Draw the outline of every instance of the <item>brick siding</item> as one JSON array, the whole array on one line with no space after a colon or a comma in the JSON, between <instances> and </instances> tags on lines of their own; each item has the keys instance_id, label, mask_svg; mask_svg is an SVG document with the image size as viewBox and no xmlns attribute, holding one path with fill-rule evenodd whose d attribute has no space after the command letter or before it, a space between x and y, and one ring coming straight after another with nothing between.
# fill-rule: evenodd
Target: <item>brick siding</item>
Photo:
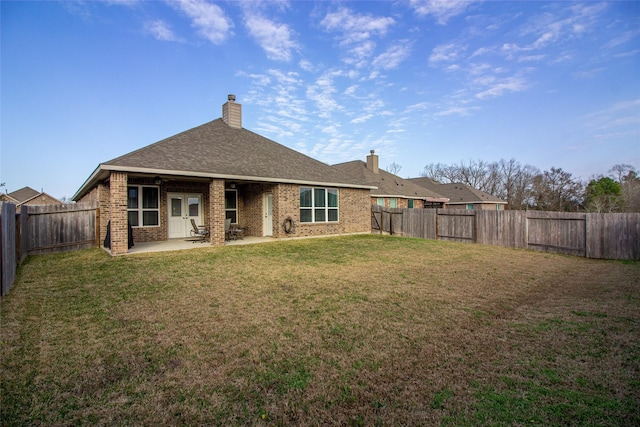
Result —
<instances>
[{"instance_id":1,"label":"brick siding","mask_svg":"<svg viewBox=\"0 0 640 427\"><path fill-rule=\"evenodd\" d=\"M111 237L111 255L117 255L126 254L128 251L128 227L127 204L127 173L121 172L111 172L110 179L110 219L111 223L110 227Z\"/></svg>"},{"instance_id":2,"label":"brick siding","mask_svg":"<svg viewBox=\"0 0 640 427\"><path fill-rule=\"evenodd\" d=\"M211 245L217 246L224 245L225 239L225 186L225 181L221 179L213 179L209 184L209 211L210 215L209 219L210 237Z\"/></svg>"},{"instance_id":3,"label":"brick siding","mask_svg":"<svg viewBox=\"0 0 640 427\"><path fill-rule=\"evenodd\" d=\"M264 195L270 192L273 196L273 223L272 236L278 238L316 236L335 234L361 233L370 231L370 205L371 201L369 190L339 188L339 221L334 223L300 223L299 196L300 186L295 184L280 184L256 183L254 184L237 184L238 204L238 224L247 229L247 235L263 236L264 204ZM221 179L214 179L209 182L197 181L166 181L159 185L159 227L133 227L134 242L164 241L168 238L169 213L168 204L168 193L195 194L202 194L202 223L210 226L211 245L224 245L225 186L231 184ZM81 202L98 202L100 209L100 240L102 245L106 236L107 222L111 220L111 252L115 255L127 253L128 244L127 186L157 186L151 177L129 177L127 173L112 172L109 181L99 184L82 198ZM297 225L291 234L284 233L283 221L290 216Z\"/></svg>"}]
</instances>

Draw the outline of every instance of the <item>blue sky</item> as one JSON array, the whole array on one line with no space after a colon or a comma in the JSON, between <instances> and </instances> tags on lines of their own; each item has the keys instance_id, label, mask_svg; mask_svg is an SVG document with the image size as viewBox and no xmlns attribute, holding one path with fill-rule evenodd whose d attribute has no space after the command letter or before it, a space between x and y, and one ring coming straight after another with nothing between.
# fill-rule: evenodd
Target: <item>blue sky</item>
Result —
<instances>
[{"instance_id":1,"label":"blue sky","mask_svg":"<svg viewBox=\"0 0 640 427\"><path fill-rule=\"evenodd\" d=\"M231 92L243 106L244 127L329 164L365 159L371 148L379 154L381 168L394 163L401 165L400 177L418 177L426 164L511 159L540 168L560 167L584 181L622 162L640 168L640 2L416 1L334 2L322 1L214 2L195 1L123 1L1 2L1 141L0 180L10 192L28 185L57 197L71 197L98 164L222 116L221 107Z\"/></svg>"}]
</instances>

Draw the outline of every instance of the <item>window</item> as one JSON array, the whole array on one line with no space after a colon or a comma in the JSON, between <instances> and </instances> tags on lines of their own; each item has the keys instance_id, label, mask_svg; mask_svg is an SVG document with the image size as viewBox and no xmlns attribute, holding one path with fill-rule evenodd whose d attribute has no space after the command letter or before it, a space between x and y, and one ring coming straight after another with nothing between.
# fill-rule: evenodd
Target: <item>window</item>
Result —
<instances>
[{"instance_id":1,"label":"window","mask_svg":"<svg viewBox=\"0 0 640 427\"><path fill-rule=\"evenodd\" d=\"M391 198L389 199L390 203L390 208L397 208L397 199L395 198Z\"/></svg>"},{"instance_id":2,"label":"window","mask_svg":"<svg viewBox=\"0 0 640 427\"><path fill-rule=\"evenodd\" d=\"M496 211L499 211L500 209L500 204L496 204Z\"/></svg>"},{"instance_id":3,"label":"window","mask_svg":"<svg viewBox=\"0 0 640 427\"><path fill-rule=\"evenodd\" d=\"M300 222L314 223L325 222L338 222L338 189L322 188L300 187Z\"/></svg>"},{"instance_id":4,"label":"window","mask_svg":"<svg viewBox=\"0 0 640 427\"><path fill-rule=\"evenodd\" d=\"M474 208L474 204L467 204L466 207L467 210L473 210Z\"/></svg>"},{"instance_id":5,"label":"window","mask_svg":"<svg viewBox=\"0 0 640 427\"><path fill-rule=\"evenodd\" d=\"M414 199L408 199L408 208L414 208Z\"/></svg>"},{"instance_id":6,"label":"window","mask_svg":"<svg viewBox=\"0 0 640 427\"><path fill-rule=\"evenodd\" d=\"M378 197L377 200L377 205L381 206L385 206L385 201L383 197Z\"/></svg>"},{"instance_id":7,"label":"window","mask_svg":"<svg viewBox=\"0 0 640 427\"><path fill-rule=\"evenodd\" d=\"M128 218L129 224L133 227L144 227L159 226L159 191L158 187L142 186L129 186L127 189L127 202Z\"/></svg>"},{"instance_id":8,"label":"window","mask_svg":"<svg viewBox=\"0 0 640 427\"><path fill-rule=\"evenodd\" d=\"M238 223L238 215L237 190L225 190L225 219L231 219L231 223L236 224Z\"/></svg>"}]
</instances>

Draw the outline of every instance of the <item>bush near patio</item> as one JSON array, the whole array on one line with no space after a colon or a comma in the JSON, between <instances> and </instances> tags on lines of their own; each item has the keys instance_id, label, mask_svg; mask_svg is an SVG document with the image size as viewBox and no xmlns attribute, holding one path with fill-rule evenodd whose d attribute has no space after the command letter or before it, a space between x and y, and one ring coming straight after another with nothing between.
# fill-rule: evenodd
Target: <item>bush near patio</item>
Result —
<instances>
[{"instance_id":1,"label":"bush near patio","mask_svg":"<svg viewBox=\"0 0 640 427\"><path fill-rule=\"evenodd\" d=\"M114 258L99 249L29 258L20 268L12 293L1 301L0 408L3 425L460 425L640 425L640 263L595 260L496 247L383 236L362 235L150 254Z\"/></svg>"}]
</instances>

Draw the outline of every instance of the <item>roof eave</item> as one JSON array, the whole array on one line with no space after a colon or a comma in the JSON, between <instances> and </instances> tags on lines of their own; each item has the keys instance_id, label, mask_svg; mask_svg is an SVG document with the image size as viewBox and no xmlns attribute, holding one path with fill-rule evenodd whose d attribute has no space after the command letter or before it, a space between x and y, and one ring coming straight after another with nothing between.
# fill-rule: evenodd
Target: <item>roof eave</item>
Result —
<instances>
[{"instance_id":1,"label":"roof eave","mask_svg":"<svg viewBox=\"0 0 640 427\"><path fill-rule=\"evenodd\" d=\"M242 181L254 181L280 183L285 183L316 186L318 185L345 188L351 188L371 190L377 189L377 186L341 182L302 180L272 177L266 177L243 175L236 175L212 173L207 173L191 171L169 170L150 168L146 168L112 165L100 164L91 175L74 195L72 199L76 201L83 196L95 185L97 181L106 177L101 177L104 173L113 171L120 172L140 173L154 175L170 175L186 177L220 179L224 179Z\"/></svg>"},{"instance_id":2,"label":"roof eave","mask_svg":"<svg viewBox=\"0 0 640 427\"><path fill-rule=\"evenodd\" d=\"M372 193L370 197L384 197L397 198L416 199L425 200L431 202L447 202L451 199L447 198L440 198L427 196L415 195L404 195L382 194L378 194Z\"/></svg>"}]
</instances>

